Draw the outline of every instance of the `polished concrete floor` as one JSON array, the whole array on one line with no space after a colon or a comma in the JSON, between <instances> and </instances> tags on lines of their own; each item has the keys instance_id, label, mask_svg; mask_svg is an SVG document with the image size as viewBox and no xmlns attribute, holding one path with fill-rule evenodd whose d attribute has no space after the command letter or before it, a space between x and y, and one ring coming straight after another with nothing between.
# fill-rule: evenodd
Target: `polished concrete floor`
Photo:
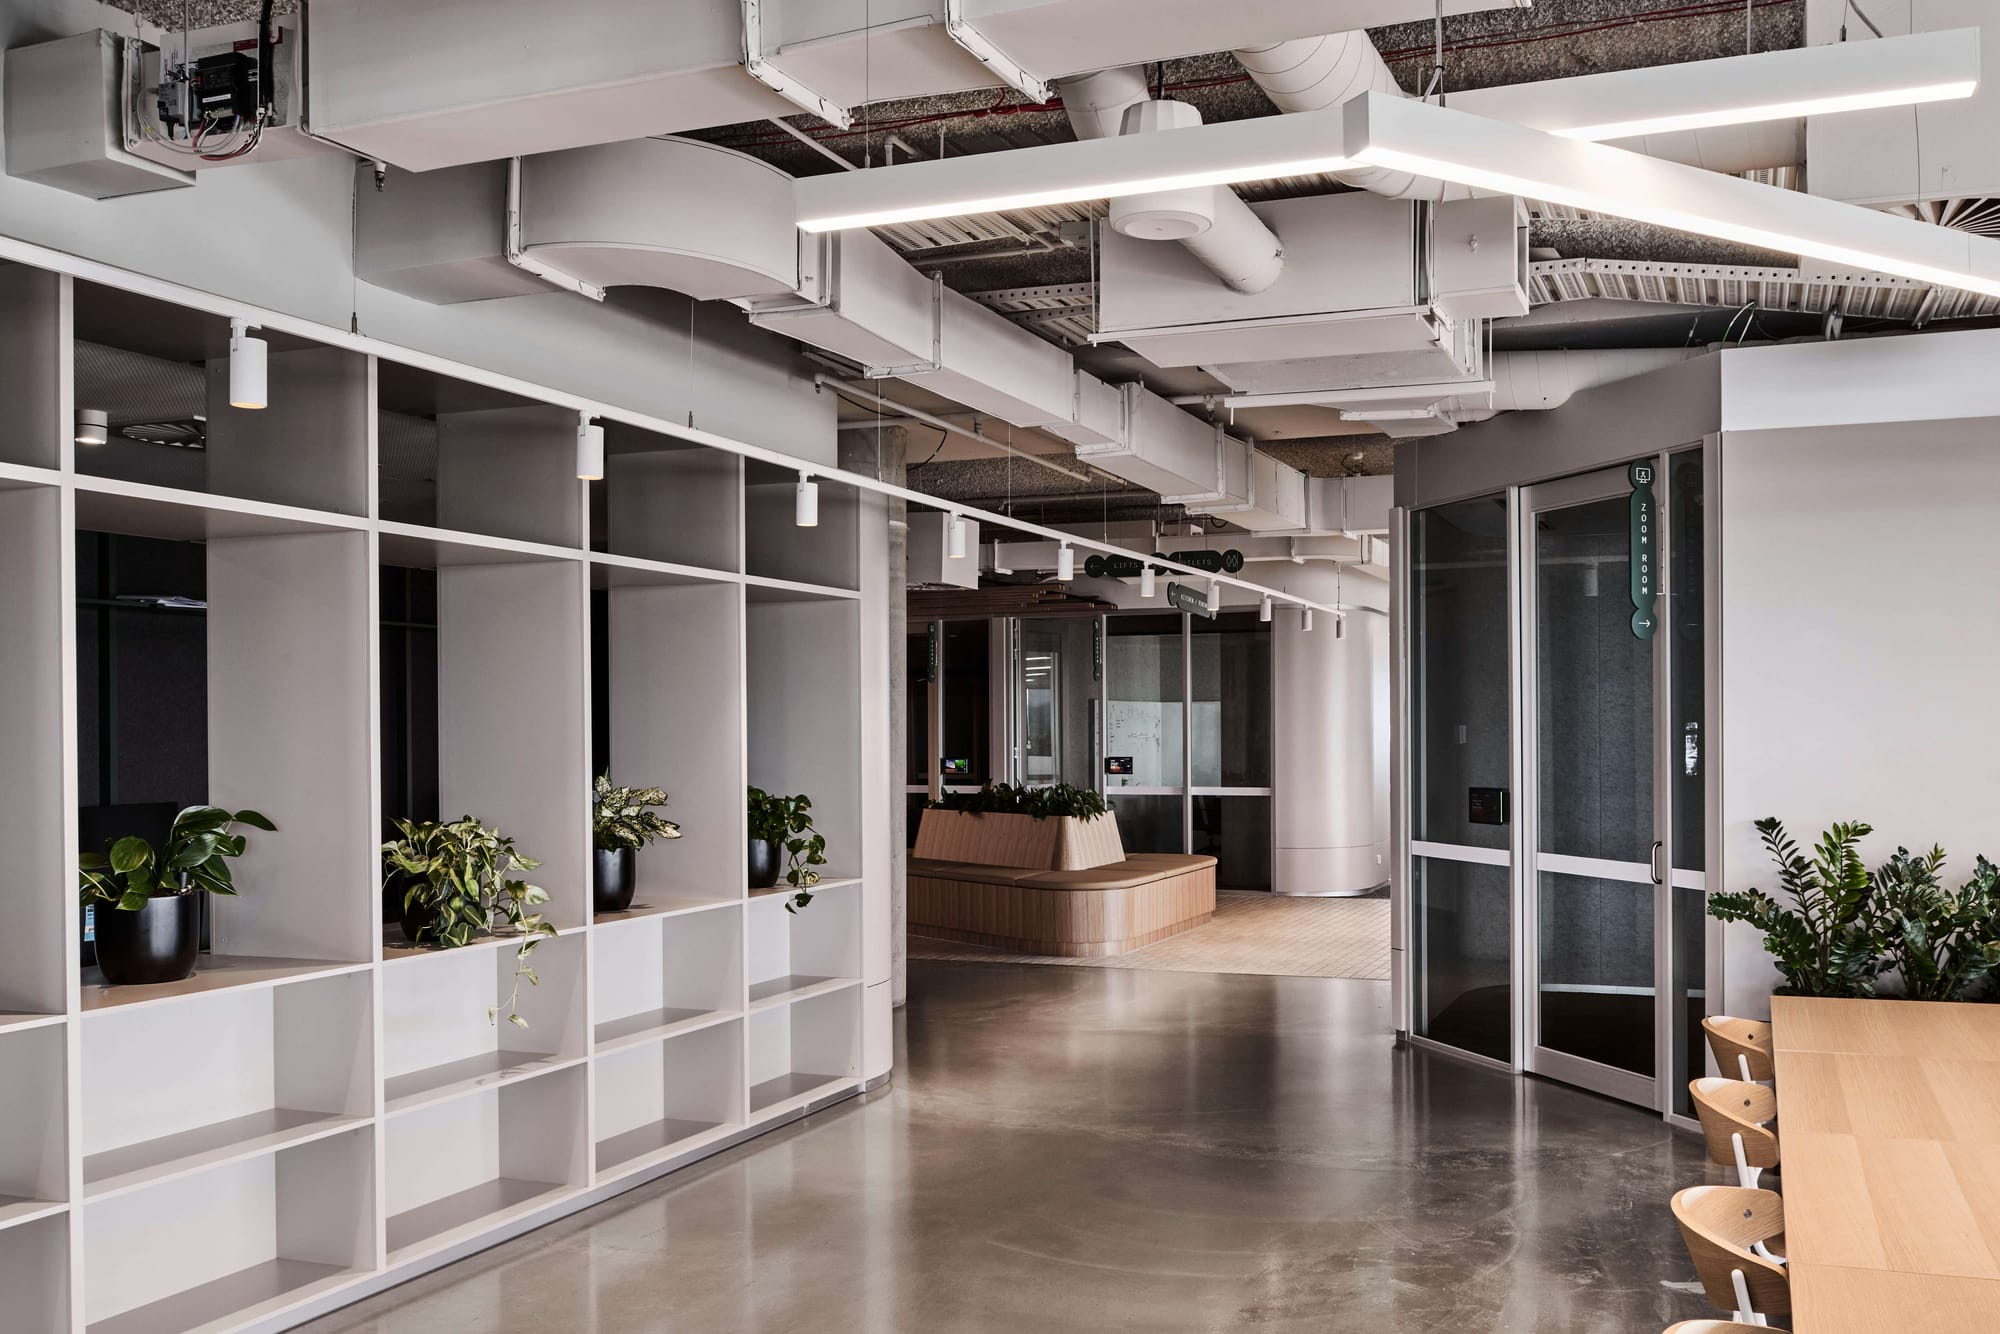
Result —
<instances>
[{"instance_id":1,"label":"polished concrete floor","mask_svg":"<svg viewBox=\"0 0 2000 1334\"><path fill-rule=\"evenodd\" d=\"M892 1331L1253 1331L1646 1334L1706 1312L1665 1203L1676 1187L1712 1179L1697 1139L1647 1115L1583 1093L1393 1046L1383 982L918 962L903 1023L902 1064L891 1086L306 1327L316 1334L599 1334Z\"/></svg>"}]
</instances>

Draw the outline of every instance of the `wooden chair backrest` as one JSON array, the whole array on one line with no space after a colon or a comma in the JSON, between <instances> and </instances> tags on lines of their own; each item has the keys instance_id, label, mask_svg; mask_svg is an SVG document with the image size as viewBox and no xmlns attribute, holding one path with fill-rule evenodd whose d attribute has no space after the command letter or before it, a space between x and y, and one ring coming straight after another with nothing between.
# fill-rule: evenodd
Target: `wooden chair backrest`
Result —
<instances>
[{"instance_id":1,"label":"wooden chair backrest","mask_svg":"<svg viewBox=\"0 0 2000 1334\"><path fill-rule=\"evenodd\" d=\"M1735 1311L1738 1307L1731 1276L1733 1270L1742 1270L1753 1308L1759 1315L1788 1314L1791 1309L1788 1275L1783 1265L1752 1252L1750 1244L1778 1237L1784 1229L1782 1200L1776 1193L1766 1190L1724 1186L1697 1186L1675 1193L1670 1205L1709 1301L1721 1310Z\"/></svg>"},{"instance_id":2,"label":"wooden chair backrest","mask_svg":"<svg viewBox=\"0 0 2000 1334\"><path fill-rule=\"evenodd\" d=\"M1722 1165L1735 1164L1732 1134L1742 1135L1746 1164L1752 1167L1767 1168L1779 1165L1779 1139L1769 1124L1776 1116L1776 1094L1770 1087L1729 1078L1704 1077L1689 1082L1689 1091L1702 1126L1711 1160Z\"/></svg>"},{"instance_id":3,"label":"wooden chair backrest","mask_svg":"<svg viewBox=\"0 0 2000 1334\"><path fill-rule=\"evenodd\" d=\"M1775 1078L1770 1026L1767 1022L1722 1016L1710 1016L1701 1022L1721 1074L1731 1078L1741 1077L1739 1057L1748 1059L1750 1080L1769 1080Z\"/></svg>"}]
</instances>

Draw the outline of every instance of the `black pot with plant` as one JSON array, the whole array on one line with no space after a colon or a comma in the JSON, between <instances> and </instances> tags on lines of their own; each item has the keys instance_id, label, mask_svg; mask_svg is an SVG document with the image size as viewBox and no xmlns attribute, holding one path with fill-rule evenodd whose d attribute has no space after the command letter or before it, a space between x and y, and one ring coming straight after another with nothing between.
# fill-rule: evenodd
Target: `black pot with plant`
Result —
<instances>
[{"instance_id":1,"label":"black pot with plant","mask_svg":"<svg viewBox=\"0 0 2000 1334\"><path fill-rule=\"evenodd\" d=\"M80 899L94 908L97 964L107 982L117 985L143 985L181 981L194 972L200 945L201 893L236 895L228 862L244 854L248 838L233 831L238 824L274 833L277 826L254 810L229 811L213 806L192 806L179 811L158 851L144 837L128 836L109 843L104 853L87 853L79 859Z\"/></svg>"},{"instance_id":2,"label":"black pot with plant","mask_svg":"<svg viewBox=\"0 0 2000 1334\"><path fill-rule=\"evenodd\" d=\"M395 819L400 837L382 845L386 882L400 877L405 886L401 928L412 944L458 949L496 930L496 918L509 933L520 936L514 989L500 1005L488 1009L489 1022L503 1009L512 1025L528 1027L516 1009L521 978L536 986L539 981L527 960L541 939L559 934L536 909L550 900L546 890L513 876L515 872L536 870L540 863L519 853L514 839L468 815L448 823Z\"/></svg>"},{"instance_id":3,"label":"black pot with plant","mask_svg":"<svg viewBox=\"0 0 2000 1334\"><path fill-rule=\"evenodd\" d=\"M749 884L754 890L774 887L781 877L795 891L786 901L786 911L795 912L812 902L811 888L821 879L817 868L826 864L826 840L813 826L810 798L805 795L777 796L751 785L748 790Z\"/></svg>"},{"instance_id":4,"label":"black pot with plant","mask_svg":"<svg viewBox=\"0 0 2000 1334\"><path fill-rule=\"evenodd\" d=\"M680 826L659 816L653 808L663 807L669 799L665 791L655 787L613 787L607 775L600 775L593 784L594 911L601 914L629 910L636 888L636 852L655 840L681 838Z\"/></svg>"}]
</instances>

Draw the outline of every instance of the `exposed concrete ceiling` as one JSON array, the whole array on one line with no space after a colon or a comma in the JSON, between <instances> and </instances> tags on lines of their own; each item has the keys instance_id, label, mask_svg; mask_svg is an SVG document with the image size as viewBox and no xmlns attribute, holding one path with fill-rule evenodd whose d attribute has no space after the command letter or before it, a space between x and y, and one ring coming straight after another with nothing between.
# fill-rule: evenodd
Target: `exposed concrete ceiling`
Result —
<instances>
[{"instance_id":1,"label":"exposed concrete ceiling","mask_svg":"<svg viewBox=\"0 0 2000 1334\"><path fill-rule=\"evenodd\" d=\"M240 22L253 22L259 17L261 0L105 0L113 7L129 13L136 11L142 19L168 29L179 30L185 23L196 29ZM300 9L300 0L274 0L273 15L293 14Z\"/></svg>"}]
</instances>

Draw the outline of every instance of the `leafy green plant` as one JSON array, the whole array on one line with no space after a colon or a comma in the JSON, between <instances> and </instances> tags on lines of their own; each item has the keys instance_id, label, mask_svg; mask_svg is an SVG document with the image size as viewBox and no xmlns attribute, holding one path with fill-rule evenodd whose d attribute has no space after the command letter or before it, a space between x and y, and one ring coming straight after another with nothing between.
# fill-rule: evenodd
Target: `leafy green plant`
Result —
<instances>
[{"instance_id":1,"label":"leafy green plant","mask_svg":"<svg viewBox=\"0 0 2000 1334\"><path fill-rule=\"evenodd\" d=\"M810 904L814 896L809 891L821 878L816 868L826 864L826 839L813 827L810 798L804 794L779 797L753 785L748 788L748 838L772 843L785 857L784 881L796 891L785 903L786 912L794 913Z\"/></svg>"},{"instance_id":2,"label":"leafy green plant","mask_svg":"<svg viewBox=\"0 0 2000 1334\"><path fill-rule=\"evenodd\" d=\"M490 1023L503 1008L511 1025L528 1027L516 1008L522 978L537 986L539 979L527 961L540 940L558 933L535 909L549 900L547 891L512 875L516 872L536 870L541 863L518 853L515 840L467 815L451 822L394 820L401 836L381 847L387 873L406 876L405 910L420 906L435 916L416 930L416 943L432 943L443 948L459 948L494 930L496 916L521 937L513 990L502 1003L487 1010Z\"/></svg>"},{"instance_id":3,"label":"leafy green plant","mask_svg":"<svg viewBox=\"0 0 2000 1334\"><path fill-rule=\"evenodd\" d=\"M1881 951L1900 978L1900 995L1912 1000L1953 1001L1968 999L2000 968L2000 869L1983 856L1977 857L1974 877L1954 892L1941 879L1946 853L1936 845L1927 853L1915 857L1902 847L1874 873Z\"/></svg>"},{"instance_id":4,"label":"leafy green plant","mask_svg":"<svg viewBox=\"0 0 2000 1334\"><path fill-rule=\"evenodd\" d=\"M247 845L247 837L233 832L238 824L274 833L277 826L255 810L228 811L217 806L190 806L178 812L160 849L156 851L145 837L127 836L108 843L106 853L84 853L79 859L81 902L112 902L119 910L138 911L156 894L172 895L193 890L236 896L229 861L242 855Z\"/></svg>"},{"instance_id":5,"label":"leafy green plant","mask_svg":"<svg viewBox=\"0 0 2000 1334\"><path fill-rule=\"evenodd\" d=\"M656 814L653 808L663 807L668 802L668 794L660 788L614 787L606 774L594 779L592 827L594 847L599 850L638 849L658 839L677 839L682 836L679 825Z\"/></svg>"},{"instance_id":6,"label":"leafy green plant","mask_svg":"<svg viewBox=\"0 0 2000 1334\"><path fill-rule=\"evenodd\" d=\"M1861 822L1836 823L1823 836L1810 859L1801 853L1778 819L1765 818L1754 825L1779 869L1780 883L1793 902L1789 907L1759 889L1710 894L1707 912L1720 920L1745 922L1764 932L1764 949L1775 958L1788 990L1799 995L1834 997L1870 997L1876 994L1878 979L1888 966L1879 950L1880 932L1873 881L1856 848L1860 840L1874 831Z\"/></svg>"},{"instance_id":7,"label":"leafy green plant","mask_svg":"<svg viewBox=\"0 0 2000 1334\"><path fill-rule=\"evenodd\" d=\"M973 793L949 793L933 805L940 808L975 813L996 813L1029 815L1038 820L1056 817L1066 817L1089 820L1103 816L1109 811L1104 797L1094 790L1065 784L1038 786L989 783Z\"/></svg>"}]
</instances>

